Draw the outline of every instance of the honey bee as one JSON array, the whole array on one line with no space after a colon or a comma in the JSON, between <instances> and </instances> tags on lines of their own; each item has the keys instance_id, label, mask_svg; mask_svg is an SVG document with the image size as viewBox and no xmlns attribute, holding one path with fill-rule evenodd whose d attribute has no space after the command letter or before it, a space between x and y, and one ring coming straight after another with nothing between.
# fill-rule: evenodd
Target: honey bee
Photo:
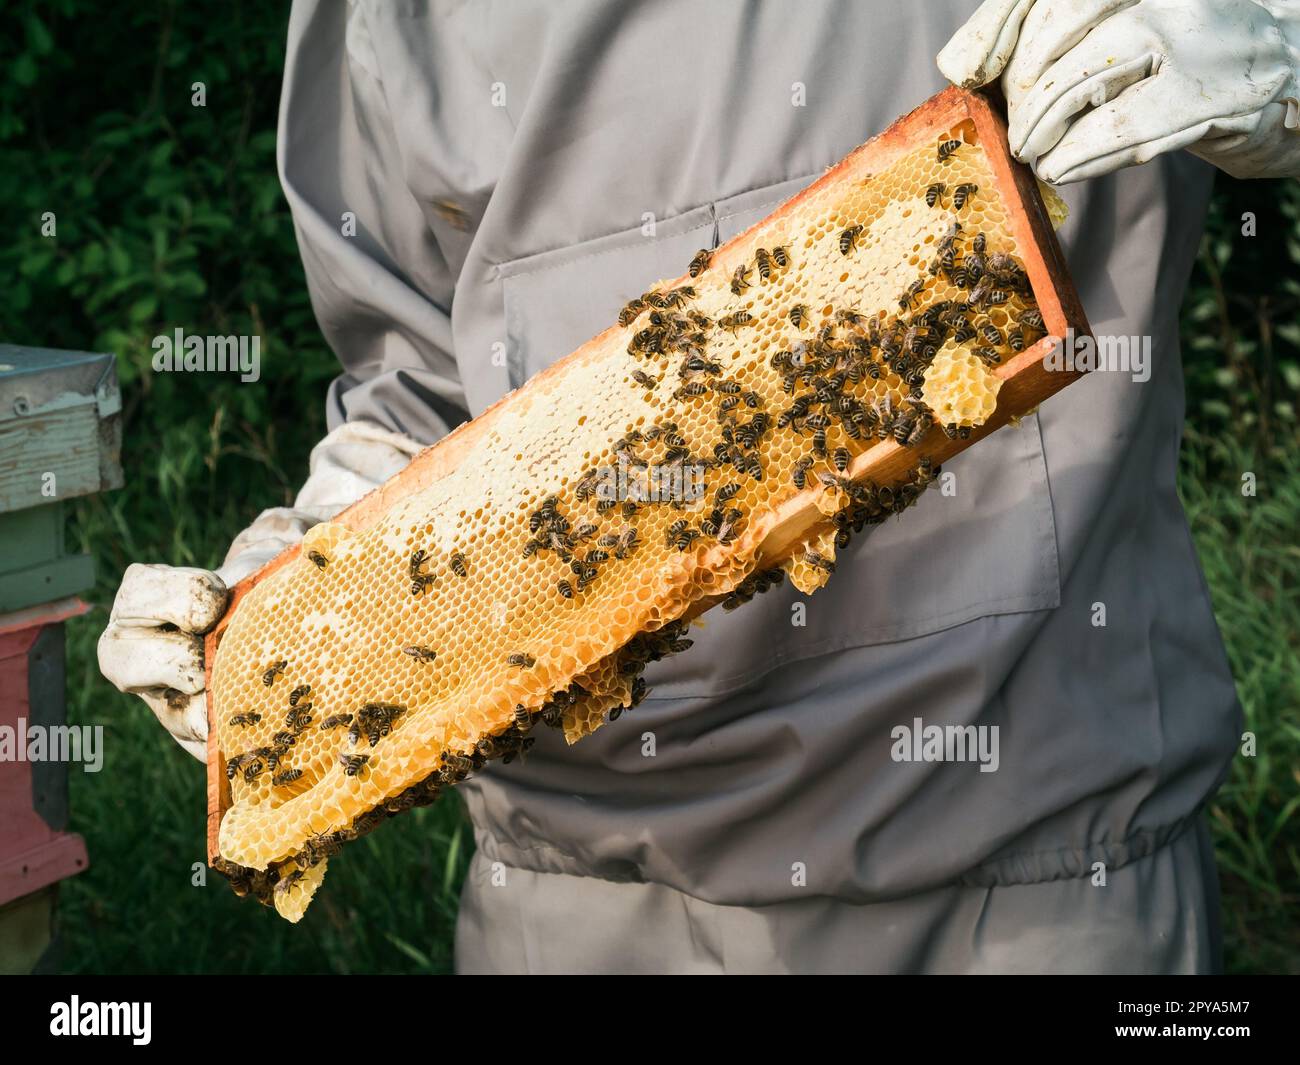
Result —
<instances>
[{"instance_id":1,"label":"honey bee","mask_svg":"<svg viewBox=\"0 0 1300 1065\"><path fill-rule=\"evenodd\" d=\"M796 461L792 474L792 480L796 487L803 489L806 484L806 475L808 470L814 463L815 459L809 456L805 456Z\"/></svg>"},{"instance_id":2,"label":"honey bee","mask_svg":"<svg viewBox=\"0 0 1300 1065\"><path fill-rule=\"evenodd\" d=\"M855 249L859 238L864 229L863 225L857 224L844 229L839 236L838 244L841 255L847 256Z\"/></svg>"},{"instance_id":3,"label":"honey bee","mask_svg":"<svg viewBox=\"0 0 1300 1065\"><path fill-rule=\"evenodd\" d=\"M942 197L947 193L947 187L945 183L940 182L936 182L927 187L925 195L925 201L928 207L934 208L938 202L942 207Z\"/></svg>"},{"instance_id":4,"label":"honey bee","mask_svg":"<svg viewBox=\"0 0 1300 1065\"><path fill-rule=\"evenodd\" d=\"M287 668L288 662L283 660L274 663L263 673L262 678L263 684L268 687L272 686L276 678L284 673Z\"/></svg>"},{"instance_id":5,"label":"honey bee","mask_svg":"<svg viewBox=\"0 0 1300 1065\"><path fill-rule=\"evenodd\" d=\"M620 311L618 318L619 325L625 327L631 324L640 313L645 309L646 305L645 300L640 297L637 297L627 303Z\"/></svg>"},{"instance_id":6,"label":"honey bee","mask_svg":"<svg viewBox=\"0 0 1300 1065\"><path fill-rule=\"evenodd\" d=\"M730 283L730 288L733 295L739 296L743 289L750 287L748 277L752 271L744 264L740 264L733 273L732 279Z\"/></svg>"},{"instance_id":7,"label":"honey bee","mask_svg":"<svg viewBox=\"0 0 1300 1065\"><path fill-rule=\"evenodd\" d=\"M288 700L290 706L296 706L299 701L311 692L311 685L304 684L294 689L289 695Z\"/></svg>"},{"instance_id":8,"label":"honey bee","mask_svg":"<svg viewBox=\"0 0 1300 1065\"><path fill-rule=\"evenodd\" d=\"M725 316L719 320L718 325L723 329L734 334L743 326L750 325L753 321L753 315L746 311L742 310L731 315Z\"/></svg>"},{"instance_id":9,"label":"honey bee","mask_svg":"<svg viewBox=\"0 0 1300 1065\"><path fill-rule=\"evenodd\" d=\"M694 356L686 360L685 369L688 374L694 374L703 373L713 375L721 374L722 368L720 364L715 361L699 356Z\"/></svg>"},{"instance_id":10,"label":"honey bee","mask_svg":"<svg viewBox=\"0 0 1300 1065\"><path fill-rule=\"evenodd\" d=\"M306 553L308 558L319 570L324 570L328 564L328 560L324 554L316 550L311 550Z\"/></svg>"},{"instance_id":11,"label":"honey bee","mask_svg":"<svg viewBox=\"0 0 1300 1065\"><path fill-rule=\"evenodd\" d=\"M807 306L803 304L797 304L788 311L788 318L791 324L797 329L802 329L807 321Z\"/></svg>"},{"instance_id":12,"label":"honey bee","mask_svg":"<svg viewBox=\"0 0 1300 1065\"><path fill-rule=\"evenodd\" d=\"M646 328L637 332L633 337L629 345L629 353L646 353L657 354L662 351L664 338L664 331L656 328Z\"/></svg>"},{"instance_id":13,"label":"honey bee","mask_svg":"<svg viewBox=\"0 0 1300 1065\"><path fill-rule=\"evenodd\" d=\"M1011 255L999 252L989 256L986 263L986 270L992 277L1000 283L1011 284L1017 281L1021 272L1018 263Z\"/></svg>"},{"instance_id":14,"label":"honey bee","mask_svg":"<svg viewBox=\"0 0 1300 1065\"><path fill-rule=\"evenodd\" d=\"M277 787L288 785L299 779L303 774L303 769L289 769L273 775L272 780L272 784Z\"/></svg>"},{"instance_id":15,"label":"honey bee","mask_svg":"<svg viewBox=\"0 0 1300 1065\"><path fill-rule=\"evenodd\" d=\"M955 252L955 243L951 240L945 240L937 248L937 253L929 268L929 273L933 276L942 271L945 275L951 277L956 269Z\"/></svg>"},{"instance_id":16,"label":"honey bee","mask_svg":"<svg viewBox=\"0 0 1300 1065\"><path fill-rule=\"evenodd\" d=\"M861 324L863 320L863 316L855 310L848 308L843 308L836 312L835 318L838 323L850 326L856 326Z\"/></svg>"},{"instance_id":17,"label":"honey bee","mask_svg":"<svg viewBox=\"0 0 1300 1065\"><path fill-rule=\"evenodd\" d=\"M953 205L954 209L960 211L965 207L968 201L978 190L979 186L973 183L964 183L957 186L954 191L953 200Z\"/></svg>"},{"instance_id":18,"label":"honey bee","mask_svg":"<svg viewBox=\"0 0 1300 1065\"><path fill-rule=\"evenodd\" d=\"M1025 348L1025 338L1023 332L1019 329L1012 330L1008 329L1007 342L1013 352L1019 353Z\"/></svg>"},{"instance_id":19,"label":"honey bee","mask_svg":"<svg viewBox=\"0 0 1300 1065\"><path fill-rule=\"evenodd\" d=\"M246 783L253 783L261 773L265 771L266 766L262 758L255 755L242 768L242 774Z\"/></svg>"},{"instance_id":20,"label":"honey bee","mask_svg":"<svg viewBox=\"0 0 1300 1065\"><path fill-rule=\"evenodd\" d=\"M773 248L771 253L773 261L779 268L784 269L789 265L789 261L788 246L781 245Z\"/></svg>"},{"instance_id":21,"label":"honey bee","mask_svg":"<svg viewBox=\"0 0 1300 1065\"><path fill-rule=\"evenodd\" d=\"M324 719L317 728L321 731L329 731L339 727L350 725L353 720L353 715L350 713L331 715Z\"/></svg>"},{"instance_id":22,"label":"honey bee","mask_svg":"<svg viewBox=\"0 0 1300 1065\"><path fill-rule=\"evenodd\" d=\"M999 357L997 351L990 347L984 346L974 348L973 353L991 368L996 368L999 362Z\"/></svg>"},{"instance_id":23,"label":"honey bee","mask_svg":"<svg viewBox=\"0 0 1300 1065\"><path fill-rule=\"evenodd\" d=\"M436 652L428 647L417 645L413 645L402 648L403 653L421 662L430 663L436 659Z\"/></svg>"},{"instance_id":24,"label":"honey bee","mask_svg":"<svg viewBox=\"0 0 1300 1065\"><path fill-rule=\"evenodd\" d=\"M925 286L925 280L921 278L910 284L898 301L900 309L905 310L909 310L919 297Z\"/></svg>"},{"instance_id":25,"label":"honey bee","mask_svg":"<svg viewBox=\"0 0 1300 1065\"><path fill-rule=\"evenodd\" d=\"M638 547L638 534L635 527L628 527L619 537L615 549L615 556L619 559L625 559Z\"/></svg>"},{"instance_id":26,"label":"honey bee","mask_svg":"<svg viewBox=\"0 0 1300 1065\"><path fill-rule=\"evenodd\" d=\"M991 323L986 322L978 325L978 331L981 337L991 346L1000 346L1003 342L1003 337L999 329Z\"/></svg>"},{"instance_id":27,"label":"honey bee","mask_svg":"<svg viewBox=\"0 0 1300 1065\"><path fill-rule=\"evenodd\" d=\"M1036 309L1031 308L1025 310L1019 314L1017 321L1020 326L1036 331L1043 331L1045 327L1041 313Z\"/></svg>"},{"instance_id":28,"label":"honey bee","mask_svg":"<svg viewBox=\"0 0 1300 1065\"><path fill-rule=\"evenodd\" d=\"M740 510L735 508L730 508L723 514L715 536L721 544L729 544L734 540L739 531L738 526L743 516ZM691 641L686 641L688 647Z\"/></svg>"},{"instance_id":29,"label":"honey bee","mask_svg":"<svg viewBox=\"0 0 1300 1065\"><path fill-rule=\"evenodd\" d=\"M828 573L833 573L836 567L833 561L824 557L818 552L808 548L804 553L804 559L816 568L820 569Z\"/></svg>"},{"instance_id":30,"label":"honey bee","mask_svg":"<svg viewBox=\"0 0 1300 1065\"><path fill-rule=\"evenodd\" d=\"M959 139L949 139L939 143L937 151L937 161L941 163L947 163L952 155L962 146L963 142Z\"/></svg>"},{"instance_id":31,"label":"honey bee","mask_svg":"<svg viewBox=\"0 0 1300 1065\"><path fill-rule=\"evenodd\" d=\"M413 596L421 596L427 588L432 587L436 582L436 577L426 574L416 574L412 581L410 590Z\"/></svg>"},{"instance_id":32,"label":"honey bee","mask_svg":"<svg viewBox=\"0 0 1300 1065\"><path fill-rule=\"evenodd\" d=\"M633 379L639 384L648 390L652 390L656 388L659 382L659 380L640 370L635 370L632 374Z\"/></svg>"},{"instance_id":33,"label":"honey bee","mask_svg":"<svg viewBox=\"0 0 1300 1065\"><path fill-rule=\"evenodd\" d=\"M360 775L370 759L369 755L357 754L359 755L340 754L339 763L344 769L345 775L352 777Z\"/></svg>"},{"instance_id":34,"label":"honey bee","mask_svg":"<svg viewBox=\"0 0 1300 1065\"><path fill-rule=\"evenodd\" d=\"M313 704L309 703L303 703L290 709L286 716L286 726L299 733L309 725L313 718L312 712Z\"/></svg>"},{"instance_id":35,"label":"honey bee","mask_svg":"<svg viewBox=\"0 0 1300 1065\"><path fill-rule=\"evenodd\" d=\"M712 254L708 249L700 249L691 260L688 269L688 273L691 278L696 278L707 269L710 263Z\"/></svg>"},{"instance_id":36,"label":"honey bee","mask_svg":"<svg viewBox=\"0 0 1300 1065\"><path fill-rule=\"evenodd\" d=\"M973 305L985 304L990 306L1005 303L1009 298L1009 292L996 287L991 276L985 276L970 293L967 298L969 303Z\"/></svg>"},{"instance_id":37,"label":"honey bee","mask_svg":"<svg viewBox=\"0 0 1300 1065\"><path fill-rule=\"evenodd\" d=\"M929 430L929 423L928 418L918 417L916 421L912 424L906 436L901 442L904 446L913 447L919 444Z\"/></svg>"},{"instance_id":38,"label":"honey bee","mask_svg":"<svg viewBox=\"0 0 1300 1065\"><path fill-rule=\"evenodd\" d=\"M262 714L254 712L237 714L229 719L229 725L233 727L246 727L254 725L262 720Z\"/></svg>"},{"instance_id":39,"label":"honey bee","mask_svg":"<svg viewBox=\"0 0 1300 1065\"><path fill-rule=\"evenodd\" d=\"M560 579L557 583L557 589L564 599L574 599L574 592L572 587L567 580Z\"/></svg>"},{"instance_id":40,"label":"honey bee","mask_svg":"<svg viewBox=\"0 0 1300 1065\"><path fill-rule=\"evenodd\" d=\"M467 566L464 554L456 551L451 554L448 561L448 565L451 571L457 576L463 578L467 577Z\"/></svg>"},{"instance_id":41,"label":"honey bee","mask_svg":"<svg viewBox=\"0 0 1300 1065\"><path fill-rule=\"evenodd\" d=\"M833 455L833 460L835 467L839 472L843 473L847 468L851 459L851 454L847 448L841 447L836 449Z\"/></svg>"},{"instance_id":42,"label":"honey bee","mask_svg":"<svg viewBox=\"0 0 1300 1065\"><path fill-rule=\"evenodd\" d=\"M701 536L700 532L694 529L688 527L680 531L673 542L673 546L679 551L685 551Z\"/></svg>"},{"instance_id":43,"label":"honey bee","mask_svg":"<svg viewBox=\"0 0 1300 1065\"><path fill-rule=\"evenodd\" d=\"M715 494L715 504L720 505L728 501L738 494L741 486L737 483L732 482L718 488Z\"/></svg>"},{"instance_id":44,"label":"honey bee","mask_svg":"<svg viewBox=\"0 0 1300 1065\"><path fill-rule=\"evenodd\" d=\"M531 668L536 665L536 660L531 654L516 652L508 655L506 661L508 665L518 668Z\"/></svg>"},{"instance_id":45,"label":"honey bee","mask_svg":"<svg viewBox=\"0 0 1300 1065\"><path fill-rule=\"evenodd\" d=\"M761 247L756 250L755 258L758 271L761 280L766 281L770 278L772 267L772 260L770 252L766 249Z\"/></svg>"},{"instance_id":46,"label":"honey bee","mask_svg":"<svg viewBox=\"0 0 1300 1065\"><path fill-rule=\"evenodd\" d=\"M690 300L696 298L696 289L690 285L684 285L672 290L667 294L666 299L669 307L680 307ZM685 321L678 315L678 322Z\"/></svg>"}]
</instances>

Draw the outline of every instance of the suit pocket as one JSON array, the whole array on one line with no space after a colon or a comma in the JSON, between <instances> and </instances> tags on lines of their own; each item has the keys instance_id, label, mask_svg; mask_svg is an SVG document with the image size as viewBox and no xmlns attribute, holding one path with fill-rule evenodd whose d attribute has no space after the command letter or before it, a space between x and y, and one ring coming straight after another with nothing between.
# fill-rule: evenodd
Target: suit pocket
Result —
<instances>
[{"instance_id":1,"label":"suit pocket","mask_svg":"<svg viewBox=\"0 0 1300 1065\"><path fill-rule=\"evenodd\" d=\"M788 583L734 612L711 611L690 652L657 664L646 674L657 698L713 696L742 686L771 669L822 654L921 636L986 616L1054 608L1060 602L1060 582L1054 519L1038 420L1033 416L997 433L944 466L944 477L910 511L854 539L828 586L806 600ZM614 321L620 306L655 279L678 276L696 249L729 240L812 180L803 178L737 195L656 226L654 236L635 230L501 265L512 381L516 385L570 352Z\"/></svg>"}]
</instances>

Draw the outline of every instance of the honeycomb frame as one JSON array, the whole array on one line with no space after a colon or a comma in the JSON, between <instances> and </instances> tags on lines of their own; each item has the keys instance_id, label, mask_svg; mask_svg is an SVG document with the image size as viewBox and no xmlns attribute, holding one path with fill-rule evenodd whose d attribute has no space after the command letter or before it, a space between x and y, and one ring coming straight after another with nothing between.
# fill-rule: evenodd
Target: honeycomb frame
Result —
<instances>
[{"instance_id":1,"label":"honeycomb frame","mask_svg":"<svg viewBox=\"0 0 1300 1065\"><path fill-rule=\"evenodd\" d=\"M963 126L972 130L990 169L998 198L1009 210L1008 225L1043 322L1045 335L989 372L997 377L996 404L986 421L966 429L967 436L950 437L936 424L908 447L886 438L853 457L843 474L849 479L899 487L925 462L936 465L1031 410L1082 374L1047 371L1042 360L1068 328L1082 336L1090 332L1053 232L1053 219L1030 172L1009 157L1004 121L982 95L949 88L853 152L768 217L712 252L712 265L727 275L738 265L753 261L757 249L771 242L773 228L810 198L838 185L862 182L911 152ZM448 476L510 409L530 394L574 373L627 331L616 324L417 456L404 471L347 509L330 524L354 532L366 529L402 500ZM221 822L233 799L220 744L212 672L223 636L242 601L260 582L296 560L311 545L292 547L234 588L226 614L205 640L209 721L208 758L208 857L218 869L223 865L219 843ZM800 548L823 541L829 524L824 490L812 485L774 508L755 553L761 569L791 562ZM692 602L679 618L690 620L727 597L721 594ZM701 564L725 567L726 550L716 545L701 555ZM789 566L790 575L801 588L800 564ZM664 289L689 283L685 276L659 286ZM803 573L810 589L826 579ZM300 916L306 898L294 910Z\"/></svg>"}]
</instances>

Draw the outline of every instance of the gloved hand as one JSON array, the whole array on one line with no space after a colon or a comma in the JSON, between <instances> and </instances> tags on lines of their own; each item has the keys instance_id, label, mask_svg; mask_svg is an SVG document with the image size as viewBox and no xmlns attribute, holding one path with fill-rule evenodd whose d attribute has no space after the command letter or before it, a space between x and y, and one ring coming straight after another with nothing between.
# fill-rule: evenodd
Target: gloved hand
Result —
<instances>
[{"instance_id":1,"label":"gloved hand","mask_svg":"<svg viewBox=\"0 0 1300 1065\"><path fill-rule=\"evenodd\" d=\"M1300 176L1300 0L986 0L937 56L940 69L951 82L971 89L1000 77L1008 106L1010 149L1045 181L1058 184L1081 180L1147 161L1160 153L1185 148L1236 177Z\"/></svg>"},{"instance_id":2,"label":"gloved hand","mask_svg":"<svg viewBox=\"0 0 1300 1065\"><path fill-rule=\"evenodd\" d=\"M221 568L214 572L191 568L133 564L126 571L97 650L101 671L119 690L140 695L178 744L201 761L206 761L207 724L202 636L222 618L230 588L300 539L317 522L327 520L399 471L422 447L411 439L364 423L347 423L328 435L312 451L309 476L291 507L266 509L253 524L236 537Z\"/></svg>"}]
</instances>

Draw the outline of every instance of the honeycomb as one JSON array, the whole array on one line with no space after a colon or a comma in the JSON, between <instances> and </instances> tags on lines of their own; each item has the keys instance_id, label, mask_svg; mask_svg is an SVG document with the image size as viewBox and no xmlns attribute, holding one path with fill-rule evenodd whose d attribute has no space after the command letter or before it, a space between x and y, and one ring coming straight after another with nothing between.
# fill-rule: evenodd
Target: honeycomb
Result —
<instances>
[{"instance_id":1,"label":"honeycomb","mask_svg":"<svg viewBox=\"0 0 1300 1065\"><path fill-rule=\"evenodd\" d=\"M322 880L327 859L389 815L426 803L492 758L524 757L535 726L558 726L572 743L639 703L645 663L688 649L690 621L710 605L733 609L787 578L808 594L826 583L852 534L909 506L938 472L923 461L890 485L855 478L873 447L914 447L937 423L954 438L985 422L997 402L996 368L1045 334L991 166L969 121L873 166L864 150L741 237L692 261L686 276L656 284L623 308L617 324L467 427L470 441L443 475L395 500L363 531L328 522L310 530L297 557L257 584L233 612L213 664L209 690L232 800L220 824L218 869L290 920L299 920ZM817 520L777 554L768 540L810 496Z\"/></svg>"}]
</instances>

